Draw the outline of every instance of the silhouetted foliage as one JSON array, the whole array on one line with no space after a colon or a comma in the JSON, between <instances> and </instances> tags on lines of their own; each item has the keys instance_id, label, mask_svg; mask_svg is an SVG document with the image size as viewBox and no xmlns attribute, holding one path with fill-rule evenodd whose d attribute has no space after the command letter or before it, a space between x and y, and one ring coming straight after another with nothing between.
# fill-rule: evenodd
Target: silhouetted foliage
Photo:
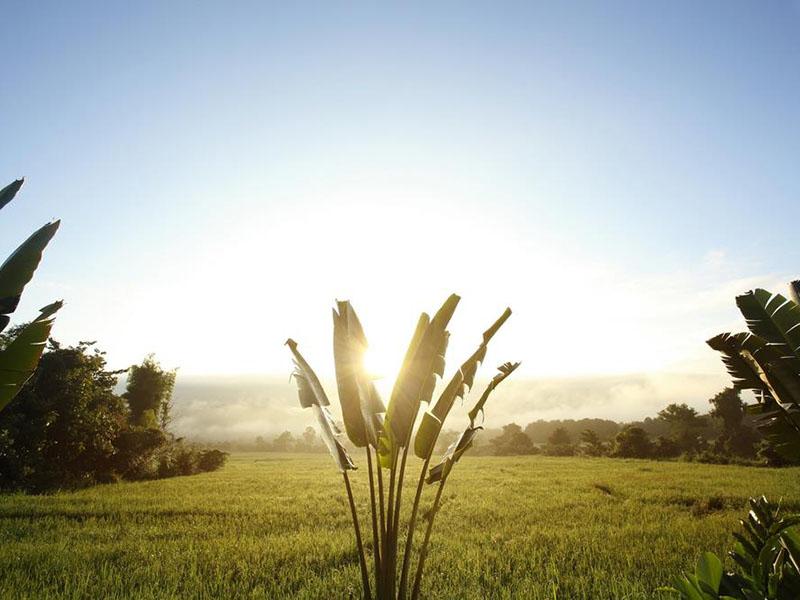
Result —
<instances>
[{"instance_id":1,"label":"silhouetted foliage","mask_svg":"<svg viewBox=\"0 0 800 600\"><path fill-rule=\"evenodd\" d=\"M211 459L201 463L202 452L183 443L158 427L146 427L131 424L130 413L124 400L113 392L120 371L108 371L103 353L94 348L92 342L82 342L73 347L63 347L51 340L36 370L17 396L0 415L0 488L36 491L111 482L121 479L144 479L200 472L202 464L215 464Z\"/></svg>"}]
</instances>

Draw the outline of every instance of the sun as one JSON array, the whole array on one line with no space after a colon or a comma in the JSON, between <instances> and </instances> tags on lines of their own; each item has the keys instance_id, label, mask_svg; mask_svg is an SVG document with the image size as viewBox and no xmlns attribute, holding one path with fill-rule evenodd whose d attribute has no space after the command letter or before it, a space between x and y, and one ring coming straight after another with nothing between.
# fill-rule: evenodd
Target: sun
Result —
<instances>
[{"instance_id":1,"label":"sun","mask_svg":"<svg viewBox=\"0 0 800 600\"><path fill-rule=\"evenodd\" d=\"M390 354L384 353L375 348L371 347L366 350L363 360L363 367L366 374L378 383L382 384L381 387L387 382L392 382L398 369L397 358Z\"/></svg>"}]
</instances>

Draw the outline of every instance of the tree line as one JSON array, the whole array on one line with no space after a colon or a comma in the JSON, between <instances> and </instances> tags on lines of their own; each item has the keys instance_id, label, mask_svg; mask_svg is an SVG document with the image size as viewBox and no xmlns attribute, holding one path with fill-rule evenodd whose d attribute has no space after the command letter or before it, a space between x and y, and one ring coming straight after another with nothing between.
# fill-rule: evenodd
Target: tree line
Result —
<instances>
[{"instance_id":1,"label":"tree line","mask_svg":"<svg viewBox=\"0 0 800 600\"><path fill-rule=\"evenodd\" d=\"M602 456L626 458L683 459L717 463L766 464L770 466L783 466L788 460L779 456L763 440L738 391L732 388L726 388L710 399L710 412L703 414L684 403L669 404L655 416L629 423L597 418L534 421L523 427L513 422L498 429L488 430L481 443L475 447L474 454L503 456L537 454L556 456ZM259 436L250 444L228 443L238 449L272 452L325 452L326 448L312 427L308 427L300 436L287 430L269 439ZM442 454L457 437L457 432L446 431L441 434L437 449Z\"/></svg>"}]
</instances>

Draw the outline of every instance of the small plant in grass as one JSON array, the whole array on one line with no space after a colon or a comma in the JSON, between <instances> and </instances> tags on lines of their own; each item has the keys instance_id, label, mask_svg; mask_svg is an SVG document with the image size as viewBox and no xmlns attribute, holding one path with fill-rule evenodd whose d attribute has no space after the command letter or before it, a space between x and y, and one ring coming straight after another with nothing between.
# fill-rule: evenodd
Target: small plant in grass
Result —
<instances>
[{"instance_id":1,"label":"small plant in grass","mask_svg":"<svg viewBox=\"0 0 800 600\"><path fill-rule=\"evenodd\" d=\"M741 521L743 533L734 533L737 543L729 554L735 564L735 570L725 571L721 560L714 553L707 552L699 559L694 573L688 573L679 577L671 588L662 588L686 600L795 600L800 597L800 530L797 526L800 522L800 515L782 516L779 508L763 497L750 500L750 510L746 518Z\"/></svg>"},{"instance_id":2,"label":"small plant in grass","mask_svg":"<svg viewBox=\"0 0 800 600\"><path fill-rule=\"evenodd\" d=\"M484 360L489 342L512 313L508 308L485 333L478 347L452 376L434 404L430 404L437 381L444 376L446 351L449 335L447 327L460 298L452 294L431 319L425 312L420 316L386 408L363 365L367 342L361 323L349 302L338 302L333 314L335 371L345 430L354 446L365 449L368 477L372 543L372 565L368 559L348 473L357 467L339 439L341 432L329 409L330 403L318 377L298 350L296 341L289 339L286 343L294 357L296 382L301 406L314 410L322 436L343 477L351 513L358 552L364 598L386 600L418 598L434 522L444 488L454 466L470 447L481 426L477 421L491 392L518 367L520 363L504 363L468 414L470 424L449 447L437 465L429 468L443 424L457 400L472 388L478 367ZM424 462L419 473L409 520L403 528L400 518L408 453L413 444L413 453ZM412 578L414 538L425 482L436 487ZM414 428L421 409L426 406L416 432Z\"/></svg>"}]
</instances>

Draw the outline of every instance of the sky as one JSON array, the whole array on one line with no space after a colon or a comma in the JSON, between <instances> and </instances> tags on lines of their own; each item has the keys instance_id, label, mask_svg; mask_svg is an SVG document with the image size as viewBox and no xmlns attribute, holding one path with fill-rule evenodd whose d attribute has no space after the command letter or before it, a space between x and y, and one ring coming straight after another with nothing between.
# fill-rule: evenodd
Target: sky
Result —
<instances>
[{"instance_id":1,"label":"sky","mask_svg":"<svg viewBox=\"0 0 800 600\"><path fill-rule=\"evenodd\" d=\"M285 380L291 365L284 341L292 336L324 378L333 374L330 311L335 299L351 299L371 339L370 363L388 389L420 311L433 312L452 291L463 297L451 327L453 363L459 364L506 305L515 313L493 343L485 372L506 359L523 361L517 377L540 391L542 382L637 381L669 381L668 387L584 403L585 410L637 418L654 397L702 404L727 378L717 358L702 342L717 332L742 328L733 296L758 286L780 291L800 273L796 229L800 211L800 2L716 2L402 3L206 3L178 2L3 2L2 68L0 178L27 177L22 193L0 215L1 251L8 253L33 229L57 216L63 223L16 315L23 320L57 297L66 300L53 334L66 343L96 339L113 367L126 367L152 351L167 367L179 367L179 382L255 375ZM574 396L553 408L531 391L524 414L575 414Z\"/></svg>"}]
</instances>

